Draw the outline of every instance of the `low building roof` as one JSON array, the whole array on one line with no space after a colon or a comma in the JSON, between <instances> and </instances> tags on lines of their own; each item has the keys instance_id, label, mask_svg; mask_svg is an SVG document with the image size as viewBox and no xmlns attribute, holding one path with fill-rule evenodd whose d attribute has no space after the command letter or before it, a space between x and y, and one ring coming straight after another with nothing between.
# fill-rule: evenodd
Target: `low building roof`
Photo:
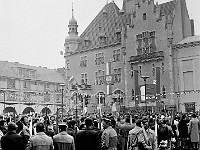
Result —
<instances>
[{"instance_id":1,"label":"low building roof","mask_svg":"<svg viewBox=\"0 0 200 150\"><path fill-rule=\"evenodd\" d=\"M0 61L0 77L17 78L23 79L27 79L35 81L39 81L55 83L64 83L64 79L62 77L57 71L56 69L51 69L44 67L40 67L32 66L21 64L17 62ZM18 70L20 68L21 68L29 70L35 70L36 72L36 77L24 77L19 75Z\"/></svg>"}]
</instances>

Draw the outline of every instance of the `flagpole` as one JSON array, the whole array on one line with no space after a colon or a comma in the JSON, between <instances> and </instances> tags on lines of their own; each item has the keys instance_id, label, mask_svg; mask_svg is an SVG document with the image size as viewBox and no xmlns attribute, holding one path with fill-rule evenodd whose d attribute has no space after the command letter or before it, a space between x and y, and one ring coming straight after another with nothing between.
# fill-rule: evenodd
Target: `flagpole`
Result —
<instances>
[{"instance_id":1,"label":"flagpole","mask_svg":"<svg viewBox=\"0 0 200 150\"><path fill-rule=\"evenodd\" d=\"M99 102L98 100L99 106L99 128L101 131L101 106L100 102L101 94L99 92Z\"/></svg>"}]
</instances>

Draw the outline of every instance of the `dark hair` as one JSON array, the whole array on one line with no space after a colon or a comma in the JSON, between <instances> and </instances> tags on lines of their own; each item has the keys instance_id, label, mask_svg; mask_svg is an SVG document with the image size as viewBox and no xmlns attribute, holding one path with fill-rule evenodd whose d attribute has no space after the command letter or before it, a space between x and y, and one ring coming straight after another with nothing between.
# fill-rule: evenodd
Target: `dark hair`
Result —
<instances>
[{"instance_id":1,"label":"dark hair","mask_svg":"<svg viewBox=\"0 0 200 150\"><path fill-rule=\"evenodd\" d=\"M182 120L186 118L186 115L184 113L182 116Z\"/></svg>"},{"instance_id":2,"label":"dark hair","mask_svg":"<svg viewBox=\"0 0 200 150\"><path fill-rule=\"evenodd\" d=\"M194 118L196 118L196 114L194 112L191 116Z\"/></svg>"},{"instance_id":3,"label":"dark hair","mask_svg":"<svg viewBox=\"0 0 200 150\"><path fill-rule=\"evenodd\" d=\"M125 120L125 122L130 123L130 118L128 116Z\"/></svg>"},{"instance_id":4,"label":"dark hair","mask_svg":"<svg viewBox=\"0 0 200 150\"><path fill-rule=\"evenodd\" d=\"M114 126L116 125L116 121L113 119L111 119L111 125Z\"/></svg>"},{"instance_id":5,"label":"dark hair","mask_svg":"<svg viewBox=\"0 0 200 150\"><path fill-rule=\"evenodd\" d=\"M141 127L143 126L141 125L142 121L141 119L140 119L139 118L136 122L136 126Z\"/></svg>"},{"instance_id":6,"label":"dark hair","mask_svg":"<svg viewBox=\"0 0 200 150\"><path fill-rule=\"evenodd\" d=\"M0 127L4 126L4 124L6 121L5 120L1 120L0 123Z\"/></svg>"},{"instance_id":7,"label":"dark hair","mask_svg":"<svg viewBox=\"0 0 200 150\"><path fill-rule=\"evenodd\" d=\"M65 125L61 125L59 126L60 132L65 131L66 131L67 126Z\"/></svg>"},{"instance_id":8,"label":"dark hair","mask_svg":"<svg viewBox=\"0 0 200 150\"><path fill-rule=\"evenodd\" d=\"M76 121L74 120L70 120L68 123L68 128L74 128L74 126L76 123Z\"/></svg>"},{"instance_id":9,"label":"dark hair","mask_svg":"<svg viewBox=\"0 0 200 150\"><path fill-rule=\"evenodd\" d=\"M22 116L20 120L24 125L25 123L25 121L24 121L26 117L28 120L28 116Z\"/></svg>"},{"instance_id":10,"label":"dark hair","mask_svg":"<svg viewBox=\"0 0 200 150\"><path fill-rule=\"evenodd\" d=\"M12 131L17 129L17 125L13 122L10 122L8 125L8 131Z\"/></svg>"},{"instance_id":11,"label":"dark hair","mask_svg":"<svg viewBox=\"0 0 200 150\"><path fill-rule=\"evenodd\" d=\"M36 132L44 132L45 128L43 123L39 122L41 123L37 123L36 126Z\"/></svg>"},{"instance_id":12,"label":"dark hair","mask_svg":"<svg viewBox=\"0 0 200 150\"><path fill-rule=\"evenodd\" d=\"M93 124L93 120L90 118L86 118L85 120L85 124L88 128L88 126L92 126Z\"/></svg>"},{"instance_id":13,"label":"dark hair","mask_svg":"<svg viewBox=\"0 0 200 150\"><path fill-rule=\"evenodd\" d=\"M19 121L15 124L19 127L17 127L17 131L19 131L19 133L22 129L23 131L23 125L21 121Z\"/></svg>"}]
</instances>

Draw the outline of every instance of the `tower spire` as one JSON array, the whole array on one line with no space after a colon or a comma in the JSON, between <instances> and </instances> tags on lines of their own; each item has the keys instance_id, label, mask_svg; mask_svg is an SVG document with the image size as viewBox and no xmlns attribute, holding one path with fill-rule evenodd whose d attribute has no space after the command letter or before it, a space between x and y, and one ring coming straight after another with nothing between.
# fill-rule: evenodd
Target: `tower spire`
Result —
<instances>
[{"instance_id":1,"label":"tower spire","mask_svg":"<svg viewBox=\"0 0 200 150\"><path fill-rule=\"evenodd\" d=\"M74 16L74 11L73 4L73 0L72 1L72 19Z\"/></svg>"}]
</instances>

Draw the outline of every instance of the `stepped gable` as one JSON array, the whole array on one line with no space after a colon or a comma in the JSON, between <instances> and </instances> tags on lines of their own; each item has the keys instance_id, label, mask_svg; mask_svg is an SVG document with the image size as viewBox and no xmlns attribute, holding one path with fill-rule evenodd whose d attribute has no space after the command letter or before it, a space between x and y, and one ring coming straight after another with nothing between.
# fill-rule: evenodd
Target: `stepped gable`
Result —
<instances>
[{"instance_id":1,"label":"stepped gable","mask_svg":"<svg viewBox=\"0 0 200 150\"><path fill-rule=\"evenodd\" d=\"M89 25L85 30L80 36L81 42L78 47L77 51L80 51L88 49L92 49L97 48L101 46L99 40L100 35L102 35L106 37L106 44L104 45L110 45L114 44L119 43L116 36L116 31L121 29L122 26L127 24L130 20L130 15L125 15L123 16L119 14L119 9L117 5L113 2L107 3L104 7L98 14L95 18ZM90 41L90 44L86 47L88 48L85 47L84 42L85 38L86 39Z\"/></svg>"},{"instance_id":2,"label":"stepped gable","mask_svg":"<svg viewBox=\"0 0 200 150\"><path fill-rule=\"evenodd\" d=\"M64 81L61 76L56 70L47 68L31 66L18 63L9 62L7 61L0 61L0 75L1 77L16 78L20 79L19 78L32 80L36 81L44 81L54 83L64 83ZM33 70L36 70L36 77L34 78L26 77L22 77L18 75L18 71L17 68L21 68Z\"/></svg>"},{"instance_id":3,"label":"stepped gable","mask_svg":"<svg viewBox=\"0 0 200 150\"><path fill-rule=\"evenodd\" d=\"M163 3L159 5L160 7L160 16L164 16L173 15L173 12L175 8L176 2L175 1L171 1L169 2Z\"/></svg>"}]
</instances>

